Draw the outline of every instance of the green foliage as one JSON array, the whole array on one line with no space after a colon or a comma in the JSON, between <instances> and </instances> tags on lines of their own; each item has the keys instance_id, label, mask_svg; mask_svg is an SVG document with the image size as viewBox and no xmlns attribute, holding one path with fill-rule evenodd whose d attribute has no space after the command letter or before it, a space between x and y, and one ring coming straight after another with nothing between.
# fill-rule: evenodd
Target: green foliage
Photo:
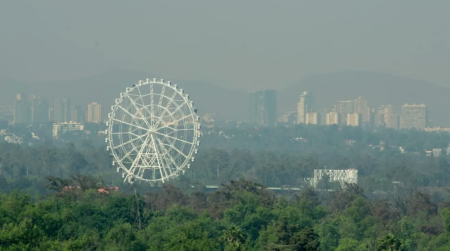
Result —
<instances>
[{"instance_id":1,"label":"green foliage","mask_svg":"<svg viewBox=\"0 0 450 251\"><path fill-rule=\"evenodd\" d=\"M403 250L401 241L396 238L393 234L389 234L385 236L378 241L377 249L375 250L380 251L399 251Z\"/></svg>"},{"instance_id":2,"label":"green foliage","mask_svg":"<svg viewBox=\"0 0 450 251\"><path fill-rule=\"evenodd\" d=\"M450 164L446 155L436 158L425 157L422 151L431 147L446 147L450 141L450 135L413 131L369 130L361 128L300 126L293 128L271 129L224 129L224 134L234 136L229 139L214 133L204 137L204 148L186 175L157 187L125 185L111 166L111 160L104 148L97 148L88 141L77 147L69 142L60 149L50 145L28 147L0 143L0 250L227 250L428 250L450 250L450 194L447 190ZM313 175L313 170L325 166L330 169L358 168L360 186L349 184L343 187L325 178L319 182L319 189L315 191L303 179ZM270 192L267 187L300 187L300 192L282 191L281 195ZM400 154L398 145L417 153ZM205 185L221 185L217 191L206 190ZM384 152L377 147L382 139L386 143ZM119 192L106 188L118 185ZM355 140L354 146L347 144L345 140ZM299 141L288 140L299 137L303 139ZM107 189L105 194L97 189Z\"/></svg>"},{"instance_id":3,"label":"green foliage","mask_svg":"<svg viewBox=\"0 0 450 251\"><path fill-rule=\"evenodd\" d=\"M346 201L332 210L327 205L328 198L316 199L315 191L305 190L294 196L275 196L259 184L241 180L230 182L213 193L194 192L190 194L180 193L175 187L167 186L159 191L148 193L144 197L118 192L101 193L96 189L80 189L67 192L56 189L54 195L34 198L23 192L14 191L8 195L0 194L0 250L150 250L154 251L171 250L238 250L242 251L259 250L281 251L286 250L321 251L336 250L391 250L448 250L450 239L448 223L450 212L447 208L438 209L438 215L434 211L434 203L425 193L418 196L411 194L411 200L405 200L405 208L413 208L400 217L395 214L386 214L378 209L381 204L364 196L360 188L353 186L337 192L330 196L331 200L341 199ZM207 203L202 204L193 204L189 202L204 197ZM419 210L417 205L430 203ZM169 195L165 200L161 200L160 195ZM388 205L395 205L394 201L387 200ZM49 179L49 184L54 184L54 179ZM219 208L222 214L216 214ZM89 182L95 187L96 182Z\"/></svg>"}]
</instances>

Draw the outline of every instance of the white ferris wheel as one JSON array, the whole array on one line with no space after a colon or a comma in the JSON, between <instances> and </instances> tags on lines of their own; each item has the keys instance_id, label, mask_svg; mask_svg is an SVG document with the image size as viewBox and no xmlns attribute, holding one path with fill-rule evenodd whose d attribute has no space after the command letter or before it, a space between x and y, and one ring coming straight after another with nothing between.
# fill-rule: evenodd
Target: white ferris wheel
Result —
<instances>
[{"instance_id":1,"label":"white ferris wheel","mask_svg":"<svg viewBox=\"0 0 450 251\"><path fill-rule=\"evenodd\" d=\"M189 96L180 88L168 81L153 79L147 79L127 88L115 101L108 116L107 127L107 148L113 156L113 165L117 165L117 171L122 173L123 182L147 181L151 183L162 182L177 176L188 168L198 150L200 133L200 120L196 110L193 106L193 102L189 100Z\"/></svg>"}]
</instances>

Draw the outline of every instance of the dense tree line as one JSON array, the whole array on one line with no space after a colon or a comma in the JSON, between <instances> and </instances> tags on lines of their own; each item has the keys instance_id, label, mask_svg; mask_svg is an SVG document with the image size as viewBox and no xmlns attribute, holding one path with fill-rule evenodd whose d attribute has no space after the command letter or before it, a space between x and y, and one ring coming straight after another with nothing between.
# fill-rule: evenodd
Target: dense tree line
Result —
<instances>
[{"instance_id":1,"label":"dense tree line","mask_svg":"<svg viewBox=\"0 0 450 251\"><path fill-rule=\"evenodd\" d=\"M105 186L101 180L82 175L67 179L48 177L46 187L54 192L50 195L33 197L22 192L14 191L8 195L0 194L0 250L193 250L266 250L270 251L293 250L315 251L342 250L348 251L357 250L450 250L450 201L436 202L426 193L419 191L410 191L399 199L373 200L367 198L362 189L355 185L349 185L344 189L321 195L310 188L290 196L280 196L270 192L262 185L245 180L233 181L224 185L217 191L206 193L199 187L187 192L182 189L167 184L142 194L125 194L120 191L107 190L101 193L97 189Z\"/></svg>"}]
</instances>

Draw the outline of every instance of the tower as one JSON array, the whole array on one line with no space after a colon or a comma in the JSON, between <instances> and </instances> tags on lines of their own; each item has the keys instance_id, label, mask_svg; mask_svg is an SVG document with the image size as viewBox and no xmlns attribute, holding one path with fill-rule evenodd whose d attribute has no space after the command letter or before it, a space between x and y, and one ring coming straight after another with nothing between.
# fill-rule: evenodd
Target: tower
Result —
<instances>
[{"instance_id":1,"label":"tower","mask_svg":"<svg viewBox=\"0 0 450 251\"><path fill-rule=\"evenodd\" d=\"M35 123L43 123L48 122L49 118L49 108L47 100L42 99L40 96L34 96L32 100L32 122Z\"/></svg>"},{"instance_id":2,"label":"tower","mask_svg":"<svg viewBox=\"0 0 450 251\"><path fill-rule=\"evenodd\" d=\"M300 100L298 104L297 120L297 124L304 124L306 123L306 119L307 113L310 113L315 112L315 105L314 98L312 92L304 91L300 96Z\"/></svg>"},{"instance_id":3,"label":"tower","mask_svg":"<svg viewBox=\"0 0 450 251\"><path fill-rule=\"evenodd\" d=\"M277 115L276 116L277 108L277 94L275 90L259 90L250 93L250 119L251 123L262 126L266 126L273 127L276 125L276 121Z\"/></svg>"},{"instance_id":4,"label":"tower","mask_svg":"<svg viewBox=\"0 0 450 251\"><path fill-rule=\"evenodd\" d=\"M361 120L363 124L367 124L370 123L370 110L368 106L368 100L364 97L359 96L354 102L354 112L360 114L361 114Z\"/></svg>"},{"instance_id":5,"label":"tower","mask_svg":"<svg viewBox=\"0 0 450 251\"><path fill-rule=\"evenodd\" d=\"M339 124L344 125L348 124L347 123L347 114L351 114L355 113L355 104L354 100L346 100L344 101L338 101L338 102L335 107L338 114L340 114Z\"/></svg>"},{"instance_id":6,"label":"tower","mask_svg":"<svg viewBox=\"0 0 450 251\"><path fill-rule=\"evenodd\" d=\"M87 118L86 120L87 122L96 123L101 123L102 120L101 115L101 105L95 102L88 104L87 114Z\"/></svg>"},{"instance_id":7,"label":"tower","mask_svg":"<svg viewBox=\"0 0 450 251\"><path fill-rule=\"evenodd\" d=\"M14 124L30 124L32 119L31 103L28 95L21 93L16 94L16 98L14 106Z\"/></svg>"},{"instance_id":8,"label":"tower","mask_svg":"<svg viewBox=\"0 0 450 251\"><path fill-rule=\"evenodd\" d=\"M59 99L55 99L53 109L53 120L56 122L69 122L71 119L70 114L71 116L71 108L70 99L60 98Z\"/></svg>"}]
</instances>

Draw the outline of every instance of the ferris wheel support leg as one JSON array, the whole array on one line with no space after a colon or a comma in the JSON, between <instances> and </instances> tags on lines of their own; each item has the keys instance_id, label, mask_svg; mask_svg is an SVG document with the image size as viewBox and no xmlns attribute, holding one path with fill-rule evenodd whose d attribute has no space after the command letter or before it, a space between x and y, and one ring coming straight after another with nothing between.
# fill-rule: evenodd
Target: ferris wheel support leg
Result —
<instances>
[{"instance_id":1,"label":"ferris wheel support leg","mask_svg":"<svg viewBox=\"0 0 450 251\"><path fill-rule=\"evenodd\" d=\"M128 170L126 178L131 175L134 176L134 171L136 167L136 165L142 157L142 154L146 147L148 143L149 137L148 133L147 136L144 142L141 146L141 148L138 153L131 166L129 172Z\"/></svg>"}]
</instances>

